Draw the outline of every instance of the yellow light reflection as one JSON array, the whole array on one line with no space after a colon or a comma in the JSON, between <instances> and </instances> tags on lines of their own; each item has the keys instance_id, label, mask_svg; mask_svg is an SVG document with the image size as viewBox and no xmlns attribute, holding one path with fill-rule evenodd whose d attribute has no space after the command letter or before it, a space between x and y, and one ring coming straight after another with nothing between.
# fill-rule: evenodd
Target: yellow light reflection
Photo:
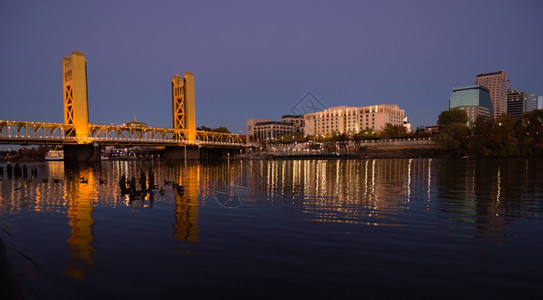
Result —
<instances>
[{"instance_id":1,"label":"yellow light reflection","mask_svg":"<svg viewBox=\"0 0 543 300\"><path fill-rule=\"evenodd\" d=\"M181 172L177 174L177 182L178 182L185 187L184 194L180 195L174 190L176 209L175 215L176 219L176 224L173 226L175 230L174 237L184 242L195 244L198 242L199 231L198 222L199 209L198 206L198 191L200 180L200 164L186 166ZM189 249L184 249L185 253L190 254L195 254L195 252ZM183 244L183 248L187 245Z\"/></svg>"},{"instance_id":2,"label":"yellow light reflection","mask_svg":"<svg viewBox=\"0 0 543 300\"><path fill-rule=\"evenodd\" d=\"M409 159L408 164L407 181L407 202L410 202L411 190L411 168L413 159Z\"/></svg>"},{"instance_id":3,"label":"yellow light reflection","mask_svg":"<svg viewBox=\"0 0 543 300\"><path fill-rule=\"evenodd\" d=\"M64 271L64 273L79 281L85 279L87 273L86 268L95 264L92 255L95 250L91 245L94 240L92 226L95 222L92 217L93 207L93 199L97 198L93 187L96 180L91 169L85 169L66 176L67 195L69 204L68 215L69 220L68 222L71 227L71 235L67 242L70 244L70 251L71 257ZM85 177L89 182L84 183L80 178Z\"/></svg>"},{"instance_id":4,"label":"yellow light reflection","mask_svg":"<svg viewBox=\"0 0 543 300\"><path fill-rule=\"evenodd\" d=\"M496 200L498 204L500 202L501 186L501 169L502 168L498 167L497 176L497 193Z\"/></svg>"},{"instance_id":5,"label":"yellow light reflection","mask_svg":"<svg viewBox=\"0 0 543 300\"><path fill-rule=\"evenodd\" d=\"M429 211L429 205L431 198L431 175L432 177L431 170L431 165L432 161L431 157L428 161L427 181L427 208Z\"/></svg>"}]
</instances>

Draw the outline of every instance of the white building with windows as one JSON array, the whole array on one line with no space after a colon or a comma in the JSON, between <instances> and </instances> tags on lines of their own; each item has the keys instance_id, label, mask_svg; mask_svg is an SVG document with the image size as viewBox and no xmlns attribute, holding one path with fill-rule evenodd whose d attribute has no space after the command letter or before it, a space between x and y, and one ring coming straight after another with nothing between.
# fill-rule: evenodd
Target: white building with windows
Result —
<instances>
[{"instance_id":1,"label":"white building with windows","mask_svg":"<svg viewBox=\"0 0 543 300\"><path fill-rule=\"evenodd\" d=\"M271 122L271 120L251 118L247 120L247 136L246 134L247 139L247 143L257 141L255 133L255 125L258 123L267 122Z\"/></svg>"},{"instance_id":2,"label":"white building with windows","mask_svg":"<svg viewBox=\"0 0 543 300\"><path fill-rule=\"evenodd\" d=\"M291 134L295 132L295 128L293 124L289 123L280 122L272 121L267 121L261 122L255 124L251 141L261 141L278 138L278 137Z\"/></svg>"},{"instance_id":3,"label":"white building with windows","mask_svg":"<svg viewBox=\"0 0 543 300\"><path fill-rule=\"evenodd\" d=\"M302 115L283 115L280 120L280 122L293 124L295 131L303 134L304 132L304 116Z\"/></svg>"},{"instance_id":4,"label":"white building with windows","mask_svg":"<svg viewBox=\"0 0 543 300\"><path fill-rule=\"evenodd\" d=\"M404 110L399 108L396 104L389 105L385 103L380 105L376 105L360 107L352 107L344 106L332 107L319 112L304 114L305 123L304 130L305 135L324 135L331 134L336 132L341 133L358 133L367 130L382 130L387 123L404 126Z\"/></svg>"}]
</instances>

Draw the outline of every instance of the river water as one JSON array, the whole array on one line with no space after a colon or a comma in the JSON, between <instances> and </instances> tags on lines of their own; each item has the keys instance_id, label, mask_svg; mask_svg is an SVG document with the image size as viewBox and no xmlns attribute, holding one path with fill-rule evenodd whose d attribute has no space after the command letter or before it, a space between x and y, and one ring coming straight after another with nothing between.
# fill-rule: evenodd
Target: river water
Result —
<instances>
[{"instance_id":1,"label":"river water","mask_svg":"<svg viewBox=\"0 0 543 300\"><path fill-rule=\"evenodd\" d=\"M382 299L386 298L449 299L522 299L543 297L543 160L533 159L363 159L359 160L288 160L177 164L158 161L107 161L97 165L69 167L60 162L26 163L28 168L37 168L38 174L32 180L7 176L5 162L0 184L0 236L8 247L8 254L26 297L30 299L246 299ZM121 176L134 177L139 190L142 171L148 186L151 173L158 188L141 196L122 195L119 183ZM186 186L183 196L166 180Z\"/></svg>"}]
</instances>

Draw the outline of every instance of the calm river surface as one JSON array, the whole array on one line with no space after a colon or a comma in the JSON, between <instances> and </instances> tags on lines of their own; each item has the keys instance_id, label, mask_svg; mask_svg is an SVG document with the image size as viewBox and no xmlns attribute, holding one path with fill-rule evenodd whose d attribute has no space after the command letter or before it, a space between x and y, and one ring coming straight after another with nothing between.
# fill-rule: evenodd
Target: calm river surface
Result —
<instances>
[{"instance_id":1,"label":"calm river surface","mask_svg":"<svg viewBox=\"0 0 543 300\"><path fill-rule=\"evenodd\" d=\"M0 187L0 235L8 249L8 255L28 299L297 299L381 299L385 298L472 299L541 299L543 295L543 159L369 159L362 160L293 160L174 164L156 161L108 161L101 164L68 168L61 162L25 163L30 168L36 168L39 174L32 181L6 176L6 163L0 163L4 170ZM166 188L162 195L159 190L135 199L121 195L119 180L124 173L128 179L135 177L139 189L142 170L148 183L152 172L156 186ZM185 186L185 194L181 196L164 180L177 182Z\"/></svg>"}]
</instances>

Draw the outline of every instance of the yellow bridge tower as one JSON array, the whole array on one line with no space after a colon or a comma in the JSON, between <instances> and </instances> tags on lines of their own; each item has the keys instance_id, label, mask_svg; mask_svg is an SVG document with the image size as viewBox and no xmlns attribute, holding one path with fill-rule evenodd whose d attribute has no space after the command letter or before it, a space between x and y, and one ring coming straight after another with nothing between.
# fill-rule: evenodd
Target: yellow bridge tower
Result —
<instances>
[{"instance_id":1,"label":"yellow bridge tower","mask_svg":"<svg viewBox=\"0 0 543 300\"><path fill-rule=\"evenodd\" d=\"M75 138L75 143L65 143L63 146L65 162L94 161L100 161L100 148L98 144L91 143L88 107L87 77L86 60L82 52L78 51L73 51L71 56L63 58L62 64L63 68L63 87L64 109L64 119L66 125L71 125L65 132L66 137Z\"/></svg>"},{"instance_id":2,"label":"yellow bridge tower","mask_svg":"<svg viewBox=\"0 0 543 300\"><path fill-rule=\"evenodd\" d=\"M185 132L185 139L188 144L195 144L196 136L195 107L194 76L192 72L185 72L183 78L178 74L175 74L172 78L172 94L173 116L173 122L174 136L179 137Z\"/></svg>"},{"instance_id":3,"label":"yellow bridge tower","mask_svg":"<svg viewBox=\"0 0 543 300\"><path fill-rule=\"evenodd\" d=\"M63 68L63 77L64 116L65 124L73 125L73 128L66 132L66 136L80 138L77 143L86 143L89 136L89 126L87 90L87 81L86 60L82 52L78 51L73 51L72 55L68 57L64 57L62 62Z\"/></svg>"}]
</instances>

